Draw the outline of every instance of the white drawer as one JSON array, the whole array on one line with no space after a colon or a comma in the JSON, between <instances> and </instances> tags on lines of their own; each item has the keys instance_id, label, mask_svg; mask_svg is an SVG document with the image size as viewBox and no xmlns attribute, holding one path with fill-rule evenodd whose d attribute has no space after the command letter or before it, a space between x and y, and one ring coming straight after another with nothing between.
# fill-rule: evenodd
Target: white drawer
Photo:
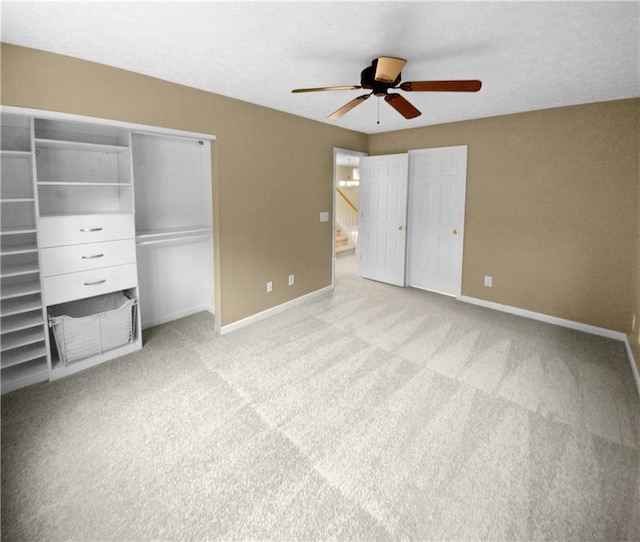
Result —
<instances>
[{"instance_id":1,"label":"white drawer","mask_svg":"<svg viewBox=\"0 0 640 542\"><path fill-rule=\"evenodd\" d=\"M109 241L135 238L135 230L133 214L103 214L101 215L80 215L48 217L39 218L39 243L41 248L77 244Z\"/></svg>"},{"instance_id":2,"label":"white drawer","mask_svg":"<svg viewBox=\"0 0 640 542\"><path fill-rule=\"evenodd\" d=\"M99 243L82 244L45 248L41 250L40 268L43 276L56 275L113 266L136 262L136 249L135 240L112 241Z\"/></svg>"},{"instance_id":3,"label":"white drawer","mask_svg":"<svg viewBox=\"0 0 640 542\"><path fill-rule=\"evenodd\" d=\"M137 283L137 268L135 263L93 270L47 277L43 279L45 305L51 305L125 289L136 287Z\"/></svg>"}]
</instances>

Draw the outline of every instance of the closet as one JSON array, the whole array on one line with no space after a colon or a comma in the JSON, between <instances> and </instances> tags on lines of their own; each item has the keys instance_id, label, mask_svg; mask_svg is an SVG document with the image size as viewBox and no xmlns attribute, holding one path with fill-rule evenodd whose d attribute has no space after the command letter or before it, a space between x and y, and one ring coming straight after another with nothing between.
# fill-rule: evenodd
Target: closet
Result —
<instances>
[{"instance_id":1,"label":"closet","mask_svg":"<svg viewBox=\"0 0 640 542\"><path fill-rule=\"evenodd\" d=\"M213 311L213 248L212 243L210 146L213 136L203 135L39 111L2 108L1 183L1 291L0 300L2 393L33 383L59 378L142 348L142 328L203 310Z\"/></svg>"},{"instance_id":2,"label":"closet","mask_svg":"<svg viewBox=\"0 0 640 542\"><path fill-rule=\"evenodd\" d=\"M457 297L461 296L467 161L467 145L411 150L407 153L364 157L360 159L359 251L358 272L360 276L400 286L407 285Z\"/></svg>"},{"instance_id":3,"label":"closet","mask_svg":"<svg viewBox=\"0 0 640 542\"><path fill-rule=\"evenodd\" d=\"M202 139L181 138L149 133L132 134L136 199L135 214L138 270L141 278L140 291L143 327L155 325L204 310L214 313L212 220L211 205L211 155L210 142Z\"/></svg>"}]
</instances>

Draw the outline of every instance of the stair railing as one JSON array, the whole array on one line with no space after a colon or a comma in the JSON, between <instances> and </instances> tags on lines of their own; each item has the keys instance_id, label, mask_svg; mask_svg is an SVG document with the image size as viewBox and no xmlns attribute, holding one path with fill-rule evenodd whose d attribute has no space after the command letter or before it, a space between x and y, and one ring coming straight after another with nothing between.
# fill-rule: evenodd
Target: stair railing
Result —
<instances>
[{"instance_id":1,"label":"stair railing","mask_svg":"<svg viewBox=\"0 0 640 542\"><path fill-rule=\"evenodd\" d=\"M336 187L338 196L336 199L336 223L352 245L357 246L358 234L358 209L349 199L346 195L340 188Z\"/></svg>"}]
</instances>

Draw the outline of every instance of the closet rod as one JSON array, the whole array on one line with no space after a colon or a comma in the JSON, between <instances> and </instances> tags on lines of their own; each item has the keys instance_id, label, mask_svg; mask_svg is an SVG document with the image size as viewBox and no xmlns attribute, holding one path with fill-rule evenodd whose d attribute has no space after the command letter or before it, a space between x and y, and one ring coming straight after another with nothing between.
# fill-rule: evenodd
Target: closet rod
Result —
<instances>
[{"instance_id":1,"label":"closet rod","mask_svg":"<svg viewBox=\"0 0 640 542\"><path fill-rule=\"evenodd\" d=\"M203 233L203 234L184 236L161 239L138 241L136 243L137 246L150 245L173 242L182 243L190 242L188 240L199 240L205 238L211 238L211 233Z\"/></svg>"}]
</instances>

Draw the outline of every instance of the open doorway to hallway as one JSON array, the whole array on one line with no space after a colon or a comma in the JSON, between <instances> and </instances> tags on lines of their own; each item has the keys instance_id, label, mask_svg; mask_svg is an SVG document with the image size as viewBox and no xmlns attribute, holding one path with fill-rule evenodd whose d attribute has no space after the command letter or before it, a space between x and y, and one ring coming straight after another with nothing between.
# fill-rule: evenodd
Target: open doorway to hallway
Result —
<instances>
[{"instance_id":1,"label":"open doorway to hallway","mask_svg":"<svg viewBox=\"0 0 640 542\"><path fill-rule=\"evenodd\" d=\"M342 259L351 255L350 261L356 262L354 254L357 250L358 234L359 175L360 158L368 155L364 153L345 149L334 148L334 172L333 179L334 193L333 216L334 223L333 246L333 274L335 286L336 266L336 258Z\"/></svg>"}]
</instances>

